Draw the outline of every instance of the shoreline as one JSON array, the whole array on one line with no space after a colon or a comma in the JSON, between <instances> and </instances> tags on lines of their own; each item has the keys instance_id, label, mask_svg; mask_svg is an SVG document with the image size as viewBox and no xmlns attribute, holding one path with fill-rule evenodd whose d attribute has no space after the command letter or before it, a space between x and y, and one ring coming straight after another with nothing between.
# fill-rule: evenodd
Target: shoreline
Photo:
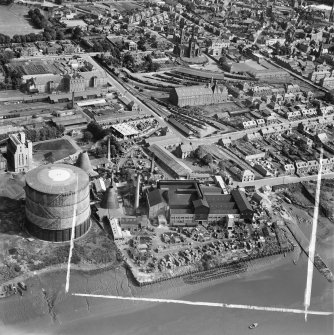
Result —
<instances>
[{"instance_id":1,"label":"shoreline","mask_svg":"<svg viewBox=\"0 0 334 335\"><path fill-rule=\"evenodd\" d=\"M70 287L70 294L65 294L64 290L58 290L65 286L58 281L63 281L65 277L65 269L58 268L51 272L42 274L40 278L30 278L28 285L32 290L27 297L10 297L5 300L3 305L0 304L0 313L2 308L6 309L6 305L15 313L21 314L17 310L18 306L26 300L39 301L40 307L38 316L19 317L14 323L4 317L0 329L15 326L24 329L35 328L35 319L43 318L39 320L47 323L48 332L42 334L48 334L60 325L71 324L85 318L94 319L102 317L122 315L149 308L159 303L130 303L104 299L73 297L71 293L91 293L108 295L156 297L163 298L180 298L205 289L237 279L246 279L267 270L273 269L291 262L299 251L295 250L284 257L280 255L270 256L252 261L247 271L243 273L192 284L186 284L182 278L178 278L144 287L133 286L132 282L127 278L128 274L124 267L117 267L96 274L83 273L78 269L73 270ZM50 322L50 307L44 302L53 296L54 301L52 309L56 315ZM42 295L41 288L49 280L46 296ZM99 282L103 285L97 286L95 282Z\"/></svg>"}]
</instances>

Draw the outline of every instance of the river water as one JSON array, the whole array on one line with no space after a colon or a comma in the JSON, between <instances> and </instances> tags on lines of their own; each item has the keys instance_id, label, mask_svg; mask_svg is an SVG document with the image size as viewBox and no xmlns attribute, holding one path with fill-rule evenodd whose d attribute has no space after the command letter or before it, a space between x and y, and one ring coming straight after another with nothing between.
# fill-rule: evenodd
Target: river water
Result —
<instances>
[{"instance_id":1,"label":"river water","mask_svg":"<svg viewBox=\"0 0 334 335\"><path fill-rule=\"evenodd\" d=\"M147 334L190 334L194 335L237 334L246 334L250 333L263 334L333 334L333 316L309 316L306 323L303 314L297 314L216 308L212 307L190 306L166 304L144 304L148 307L138 310L131 308L130 312L115 316L111 315L97 316L67 324L58 328L55 334L123 334L132 335ZM301 257L297 265L290 263L257 274L255 273L207 288L183 297L184 300L218 302L264 306L303 308L303 303L306 280L306 257ZM333 311L333 286L326 281L319 273L315 270L312 291L311 310ZM254 322L259 322L259 327L253 330L249 330L248 325ZM113 309L119 301L112 301ZM134 302L127 302L129 306L133 307Z\"/></svg>"}]
</instances>

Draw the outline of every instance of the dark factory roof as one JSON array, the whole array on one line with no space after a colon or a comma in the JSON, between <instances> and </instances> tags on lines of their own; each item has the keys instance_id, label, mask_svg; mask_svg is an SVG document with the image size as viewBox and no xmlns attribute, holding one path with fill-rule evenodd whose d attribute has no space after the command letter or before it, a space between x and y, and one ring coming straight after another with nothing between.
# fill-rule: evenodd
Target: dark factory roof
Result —
<instances>
[{"instance_id":1,"label":"dark factory roof","mask_svg":"<svg viewBox=\"0 0 334 335\"><path fill-rule=\"evenodd\" d=\"M81 169L71 165L63 164L50 164L41 166L28 172L26 176L26 184L31 188L35 190L43 193L54 194L58 194L73 193L76 189L80 190L88 186L89 182L89 178L86 172Z\"/></svg>"},{"instance_id":2,"label":"dark factory roof","mask_svg":"<svg viewBox=\"0 0 334 335\"><path fill-rule=\"evenodd\" d=\"M162 199L161 191L158 189L152 190L154 191L149 192L147 197L148 199L149 206L154 206L164 202L163 197Z\"/></svg>"},{"instance_id":3,"label":"dark factory roof","mask_svg":"<svg viewBox=\"0 0 334 335\"><path fill-rule=\"evenodd\" d=\"M240 212L244 212L245 210L252 211L252 208L249 202L246 197L245 193L239 190L239 189L235 189L231 191L231 195L233 196L234 201L235 201Z\"/></svg>"}]
</instances>

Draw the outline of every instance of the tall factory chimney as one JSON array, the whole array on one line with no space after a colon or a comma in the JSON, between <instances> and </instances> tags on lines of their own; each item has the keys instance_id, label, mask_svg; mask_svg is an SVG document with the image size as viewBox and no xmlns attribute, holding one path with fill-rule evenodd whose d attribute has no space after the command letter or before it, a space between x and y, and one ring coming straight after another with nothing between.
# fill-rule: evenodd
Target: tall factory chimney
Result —
<instances>
[{"instance_id":1,"label":"tall factory chimney","mask_svg":"<svg viewBox=\"0 0 334 335\"><path fill-rule=\"evenodd\" d=\"M137 211L139 208L140 190L140 186L141 176L138 172L137 179L136 187L135 200L134 209Z\"/></svg>"},{"instance_id":2,"label":"tall factory chimney","mask_svg":"<svg viewBox=\"0 0 334 335\"><path fill-rule=\"evenodd\" d=\"M72 109L74 109L75 93L73 90L72 95Z\"/></svg>"},{"instance_id":3,"label":"tall factory chimney","mask_svg":"<svg viewBox=\"0 0 334 335\"><path fill-rule=\"evenodd\" d=\"M110 137L108 137L108 148L107 157L109 164L111 160L110 145Z\"/></svg>"},{"instance_id":4,"label":"tall factory chimney","mask_svg":"<svg viewBox=\"0 0 334 335\"><path fill-rule=\"evenodd\" d=\"M154 156L152 157L151 166L151 172L150 170L151 174L152 175L154 171Z\"/></svg>"},{"instance_id":5,"label":"tall factory chimney","mask_svg":"<svg viewBox=\"0 0 334 335\"><path fill-rule=\"evenodd\" d=\"M333 2L330 14L329 18L329 22L333 22L333 18L334 4L334 0L333 1Z\"/></svg>"}]
</instances>

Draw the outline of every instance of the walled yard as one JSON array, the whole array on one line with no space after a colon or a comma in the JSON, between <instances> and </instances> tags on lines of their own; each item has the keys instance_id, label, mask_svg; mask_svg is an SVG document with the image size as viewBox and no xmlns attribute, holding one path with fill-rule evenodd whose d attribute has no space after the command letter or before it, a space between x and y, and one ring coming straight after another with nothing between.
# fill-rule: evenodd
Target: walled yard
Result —
<instances>
[{"instance_id":1,"label":"walled yard","mask_svg":"<svg viewBox=\"0 0 334 335\"><path fill-rule=\"evenodd\" d=\"M216 104L205 106L201 106L201 109L205 111L205 114L211 117L212 116L217 114L219 118L224 117L229 115L227 113L231 112L236 111L242 110L243 109L233 102L225 102L227 103Z\"/></svg>"},{"instance_id":2,"label":"walled yard","mask_svg":"<svg viewBox=\"0 0 334 335\"><path fill-rule=\"evenodd\" d=\"M131 10L140 9L141 7L134 1L117 1L119 2L114 2L112 3L112 7L116 9L120 12L122 13L127 12Z\"/></svg>"},{"instance_id":3,"label":"walled yard","mask_svg":"<svg viewBox=\"0 0 334 335\"><path fill-rule=\"evenodd\" d=\"M220 223L204 226L181 228L175 228L160 224L157 228L148 227L133 237L129 237L125 240L116 242L124 259L130 268L137 282L142 285L183 275L218 268L229 264L278 253L283 253L293 249L291 236L284 230L276 225L268 228L266 224L261 224L253 226L246 224L237 225L233 231L229 231Z\"/></svg>"},{"instance_id":4,"label":"walled yard","mask_svg":"<svg viewBox=\"0 0 334 335\"><path fill-rule=\"evenodd\" d=\"M36 162L42 162L51 163L65 158L76 153L77 149L72 144L72 143L65 138L60 138L62 139L57 139L33 144L33 160Z\"/></svg>"}]
</instances>

